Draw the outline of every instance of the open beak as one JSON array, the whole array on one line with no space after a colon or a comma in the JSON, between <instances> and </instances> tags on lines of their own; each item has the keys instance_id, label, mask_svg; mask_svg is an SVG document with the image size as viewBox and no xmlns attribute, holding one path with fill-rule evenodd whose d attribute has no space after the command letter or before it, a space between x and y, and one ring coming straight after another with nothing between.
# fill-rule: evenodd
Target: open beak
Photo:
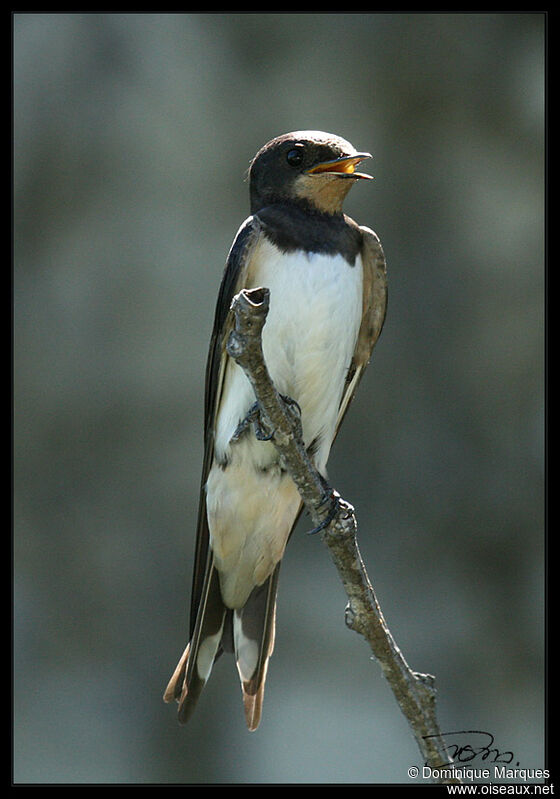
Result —
<instances>
[{"instance_id":1,"label":"open beak","mask_svg":"<svg viewBox=\"0 0 560 799\"><path fill-rule=\"evenodd\" d=\"M305 171L309 174L323 174L327 173L349 178L358 179L372 179L371 175L354 171L356 166L362 161L372 156L368 153L357 153L352 156L343 156L339 158L322 162Z\"/></svg>"}]
</instances>

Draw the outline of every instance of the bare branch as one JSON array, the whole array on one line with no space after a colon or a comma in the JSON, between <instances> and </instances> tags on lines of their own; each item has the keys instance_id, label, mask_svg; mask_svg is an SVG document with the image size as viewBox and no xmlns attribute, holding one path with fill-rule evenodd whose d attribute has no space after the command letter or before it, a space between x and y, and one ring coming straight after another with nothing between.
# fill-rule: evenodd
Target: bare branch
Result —
<instances>
[{"instance_id":1,"label":"bare branch","mask_svg":"<svg viewBox=\"0 0 560 799\"><path fill-rule=\"evenodd\" d=\"M297 486L305 506L315 525L325 525L323 536L347 594L346 625L366 639L388 682L404 715L408 721L425 763L433 768L448 768L451 764L436 718L436 694L434 677L411 671L387 626L368 576L357 545L357 526L354 508L335 492L336 512L329 522L330 507L325 501L325 487L305 449L301 435L301 426L279 395L267 370L262 348L262 332L269 309L269 291L265 287L240 291L232 302L235 324L227 342L227 352L244 371L252 385L265 423L273 432L272 440ZM458 782L458 779L446 779L445 782Z\"/></svg>"}]
</instances>

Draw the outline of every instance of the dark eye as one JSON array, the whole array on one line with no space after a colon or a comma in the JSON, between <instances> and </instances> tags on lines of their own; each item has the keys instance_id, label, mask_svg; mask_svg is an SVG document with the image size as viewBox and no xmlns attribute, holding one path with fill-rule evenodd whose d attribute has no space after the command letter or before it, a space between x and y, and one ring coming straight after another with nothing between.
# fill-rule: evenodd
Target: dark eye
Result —
<instances>
[{"instance_id":1,"label":"dark eye","mask_svg":"<svg viewBox=\"0 0 560 799\"><path fill-rule=\"evenodd\" d=\"M304 147L300 146L295 148L288 151L286 155L286 159L289 165L293 167L297 167L301 165L304 158L303 148Z\"/></svg>"}]
</instances>

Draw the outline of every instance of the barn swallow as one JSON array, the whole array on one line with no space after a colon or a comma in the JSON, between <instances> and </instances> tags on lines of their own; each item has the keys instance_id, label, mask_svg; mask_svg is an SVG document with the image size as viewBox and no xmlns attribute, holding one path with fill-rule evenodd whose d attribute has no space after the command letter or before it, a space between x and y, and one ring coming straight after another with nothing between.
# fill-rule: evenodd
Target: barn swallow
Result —
<instances>
[{"instance_id":1,"label":"barn swallow","mask_svg":"<svg viewBox=\"0 0 560 799\"><path fill-rule=\"evenodd\" d=\"M304 443L319 474L326 480L326 464L332 444L383 326L387 298L385 259L376 233L358 224L342 212L343 201L353 184L371 177L355 169L370 153L359 152L344 138L318 131L297 131L275 138L259 150L248 168L251 214L240 227L229 253L218 297L206 371L204 449L192 591L189 642L164 693L165 701L177 700L179 722L189 719L216 660L223 651L233 652L240 677L247 727L255 731L260 721L266 674L274 645L276 600L279 569L284 550L303 506L296 487L268 436L256 437L246 421L256 400L247 377L226 352L226 342L232 327L231 299L243 288L269 287L271 305L262 336L265 361L278 392L298 404Z\"/></svg>"}]
</instances>

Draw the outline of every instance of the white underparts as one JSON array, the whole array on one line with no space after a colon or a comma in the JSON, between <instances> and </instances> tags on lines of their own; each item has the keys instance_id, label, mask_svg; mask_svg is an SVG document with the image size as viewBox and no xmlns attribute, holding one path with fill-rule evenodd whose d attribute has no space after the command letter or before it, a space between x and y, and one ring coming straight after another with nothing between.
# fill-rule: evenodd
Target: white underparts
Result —
<instances>
[{"instance_id":1,"label":"white underparts","mask_svg":"<svg viewBox=\"0 0 560 799\"><path fill-rule=\"evenodd\" d=\"M335 430L338 411L346 377L355 347L362 314L362 264L359 256L353 267L341 256L299 252L284 254L263 236L251 263L251 287L264 286L270 288L270 310L263 332L263 349L268 369L279 392L296 400L301 408L304 440L307 446L316 442L314 459L318 470L324 474ZM226 368L222 397L215 429L215 459L207 483L207 506L211 543L220 577L222 594L227 606L241 608L254 586L262 584L281 557L300 504L300 498L291 478L277 468L278 456L272 443L257 440L251 431L232 444L232 435L256 399L244 372L230 359Z\"/></svg>"}]
</instances>

